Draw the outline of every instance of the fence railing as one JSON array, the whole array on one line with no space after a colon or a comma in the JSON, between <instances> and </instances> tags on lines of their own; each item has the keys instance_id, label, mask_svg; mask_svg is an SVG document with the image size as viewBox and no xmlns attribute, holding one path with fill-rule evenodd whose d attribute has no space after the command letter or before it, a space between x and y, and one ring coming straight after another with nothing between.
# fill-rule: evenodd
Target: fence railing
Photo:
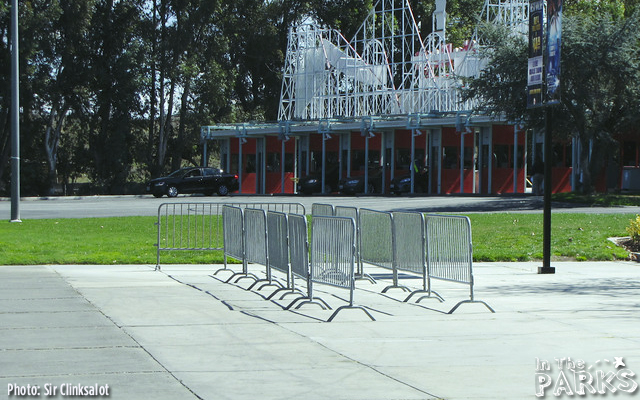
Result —
<instances>
[{"instance_id":1,"label":"fence railing","mask_svg":"<svg viewBox=\"0 0 640 400\"><path fill-rule=\"evenodd\" d=\"M258 279L248 288L251 289L256 285L260 283L272 284L271 268L270 268L268 247L267 240L268 235L266 215L265 210L261 209L246 208L244 211L245 247L245 254L246 262L264 266L266 279Z\"/></svg>"},{"instance_id":2,"label":"fence railing","mask_svg":"<svg viewBox=\"0 0 640 400\"><path fill-rule=\"evenodd\" d=\"M360 309L366 313L371 319L375 320L371 314L363 307L354 305L355 275L355 221L350 218L321 216L315 216L312 220L312 231L310 265L311 280L315 283L325 284L349 290L349 300L348 305L339 307L328 320L330 323L340 311L351 308Z\"/></svg>"},{"instance_id":3,"label":"fence railing","mask_svg":"<svg viewBox=\"0 0 640 400\"><path fill-rule=\"evenodd\" d=\"M395 265L394 249L395 247L395 239L393 225L393 217L391 212L385 212L368 209L359 209L359 216L358 224L359 234L359 258L360 262L375 265L390 270L392 274L392 284L384 288L381 292L386 293L389 289L398 288L408 291L411 291L404 286L400 286L398 280L398 271Z\"/></svg>"},{"instance_id":4,"label":"fence railing","mask_svg":"<svg viewBox=\"0 0 640 400\"><path fill-rule=\"evenodd\" d=\"M430 277L436 279L469 285L470 296L469 300L463 300L456 304L448 313L453 313L459 306L465 303L480 303L485 305L490 311L495 312L486 302L475 300L474 295L474 283L472 267L473 261L471 226L469 218L458 216L428 215L425 217L426 237L427 263Z\"/></svg>"},{"instance_id":5,"label":"fence railing","mask_svg":"<svg viewBox=\"0 0 640 400\"><path fill-rule=\"evenodd\" d=\"M160 269L160 259L162 251L219 251L223 249L222 224L221 218L223 205L229 205L243 209L248 208L262 209L268 211L276 211L286 213L306 214L305 207L299 203L243 203L239 202L219 203L194 203L164 203L159 206L156 223L157 229L157 258L156 269Z\"/></svg>"},{"instance_id":6,"label":"fence railing","mask_svg":"<svg viewBox=\"0 0 640 400\"><path fill-rule=\"evenodd\" d=\"M289 249L291 273L291 288L297 290L295 283L296 278L301 279L306 283L306 294L292 301L285 309L289 309L297 304L296 309L306 304L318 304L324 309L332 309L322 298L314 297L313 286L313 282L310 274L309 253L308 226L306 216L297 214L289 214L288 219Z\"/></svg>"},{"instance_id":7,"label":"fence railing","mask_svg":"<svg viewBox=\"0 0 640 400\"><path fill-rule=\"evenodd\" d=\"M393 212L394 260L394 265L397 270L404 271L419 275L422 279L422 289L412 291L404 301L407 302L416 294L425 294L416 301L419 302L424 298L434 296L443 302L442 297L437 293L431 291L431 282L426 257L426 244L425 219L423 213L411 212Z\"/></svg>"},{"instance_id":8,"label":"fence railing","mask_svg":"<svg viewBox=\"0 0 640 400\"><path fill-rule=\"evenodd\" d=\"M222 209L223 243L223 257L224 267L215 272L214 275L224 270L233 271L228 268L228 256L242 261L242 272L238 274L248 274L245 253L244 214L241 208L225 205ZM235 273L232 275L232 279L236 275Z\"/></svg>"},{"instance_id":9,"label":"fence railing","mask_svg":"<svg viewBox=\"0 0 640 400\"><path fill-rule=\"evenodd\" d=\"M323 309L331 309L327 303L314 297L313 288L316 283L349 290L349 303L337 309L327 321L332 321L341 310L348 308L362 309L373 321L372 315L363 307L354 305L354 297L356 274L355 266L358 257L365 263L392 270L393 284L385 289L396 288L412 290L398 284L398 271L422 277L422 288L413 291L404 301L408 301L416 294L424 294L417 301L430 297L443 301L442 297L432 289L432 279L469 285L469 299L458 302L448 313L452 313L464 303L482 303L491 311L495 312L487 303L474 299L474 288L471 225L468 218L456 216L424 215L420 213L402 212L390 213L367 209L356 210L357 220L352 217L355 210L338 207L332 212L348 216L312 216L310 241L306 216L224 205L222 212L225 269L227 269L227 257L242 259L243 270L233 276L253 276L256 281L249 289L253 288L257 282L268 282L263 286L276 285L290 293L301 294L302 290L296 286L296 279L302 279L306 284L306 294L290 303L285 309L309 303L319 304ZM260 280L248 271L248 263L264 265L266 279ZM285 274L286 283L284 287L272 277L272 271L278 271Z\"/></svg>"},{"instance_id":10,"label":"fence railing","mask_svg":"<svg viewBox=\"0 0 640 400\"><path fill-rule=\"evenodd\" d=\"M359 212L357 207L343 206L336 206L334 209L334 216L344 217L351 218L356 222L356 275L355 273L356 280L361 279L365 279L375 284L376 282L374 278L369 275L364 273L363 264L360 255L360 246L361 240L360 235Z\"/></svg>"},{"instance_id":11,"label":"fence railing","mask_svg":"<svg viewBox=\"0 0 640 400\"><path fill-rule=\"evenodd\" d=\"M289 260L289 248L288 219L287 214L273 211L268 211L266 216L267 224L267 245L269 274L272 274L274 270L285 274L286 281L285 285L272 293L267 299L270 299L282 291L290 293L294 291L293 281L293 277Z\"/></svg>"},{"instance_id":12,"label":"fence railing","mask_svg":"<svg viewBox=\"0 0 640 400\"><path fill-rule=\"evenodd\" d=\"M312 217L319 216L333 216L334 214L334 208L332 204L313 203L312 206L312 214L311 212Z\"/></svg>"}]
</instances>

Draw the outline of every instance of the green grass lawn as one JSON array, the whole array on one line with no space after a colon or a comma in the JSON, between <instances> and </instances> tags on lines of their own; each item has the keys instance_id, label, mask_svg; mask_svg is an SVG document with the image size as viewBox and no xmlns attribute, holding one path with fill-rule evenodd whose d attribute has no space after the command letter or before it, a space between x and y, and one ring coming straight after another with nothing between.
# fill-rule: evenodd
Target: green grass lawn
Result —
<instances>
[{"instance_id":1,"label":"green grass lawn","mask_svg":"<svg viewBox=\"0 0 640 400\"><path fill-rule=\"evenodd\" d=\"M0 265L69 264L156 264L156 217L123 217L119 218L109 218L25 220L21 223L0 222ZM517 261L538 260L542 258L542 232L543 226L541 214L518 214L496 213L494 214L470 214L474 247L474 260L479 261ZM627 252L608 241L607 237L627 235L625 230L634 214L603 215L583 214L552 214L552 252L554 258L581 260L603 260L624 259L628 257ZM162 253L161 264L196 263L210 264L223 262L221 251L204 252L174 251Z\"/></svg>"},{"instance_id":2,"label":"green grass lawn","mask_svg":"<svg viewBox=\"0 0 640 400\"><path fill-rule=\"evenodd\" d=\"M561 259L565 258L579 261L594 260L601 261L628 258L628 252L612 243L606 238L620 236L627 236L626 229L635 214L566 214L552 214L551 252L554 258ZM474 251L474 259L478 261L525 261L542 259L543 229L543 214L480 214L471 216Z\"/></svg>"}]
</instances>

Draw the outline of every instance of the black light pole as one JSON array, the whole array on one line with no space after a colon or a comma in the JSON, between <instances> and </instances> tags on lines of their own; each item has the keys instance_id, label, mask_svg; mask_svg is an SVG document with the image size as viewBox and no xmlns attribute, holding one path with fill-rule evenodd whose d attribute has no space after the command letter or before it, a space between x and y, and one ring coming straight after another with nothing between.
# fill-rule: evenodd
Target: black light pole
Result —
<instances>
[{"instance_id":1,"label":"black light pole","mask_svg":"<svg viewBox=\"0 0 640 400\"><path fill-rule=\"evenodd\" d=\"M545 115L544 160L544 200L543 223L543 266L538 268L538 274L554 274L556 269L550 266L551 252L551 205L552 183L552 172L553 158L552 147L553 107L560 103L560 66L562 11L562 0L547 0L547 33L546 46L547 50L543 55L545 59L544 75L545 79Z\"/></svg>"},{"instance_id":2,"label":"black light pole","mask_svg":"<svg viewBox=\"0 0 640 400\"><path fill-rule=\"evenodd\" d=\"M20 217L20 163L19 108L19 58L18 35L18 0L12 0L11 15L11 35L12 39L11 74L12 83L11 84L11 125L12 129L11 136L12 147L11 164L11 222L21 222Z\"/></svg>"},{"instance_id":3,"label":"black light pole","mask_svg":"<svg viewBox=\"0 0 640 400\"><path fill-rule=\"evenodd\" d=\"M543 187L544 195L543 218L543 266L538 268L538 274L555 274L555 268L550 266L551 250L551 216L552 164L552 118L552 106L547 104L545 112L545 118L544 153L544 182Z\"/></svg>"}]
</instances>

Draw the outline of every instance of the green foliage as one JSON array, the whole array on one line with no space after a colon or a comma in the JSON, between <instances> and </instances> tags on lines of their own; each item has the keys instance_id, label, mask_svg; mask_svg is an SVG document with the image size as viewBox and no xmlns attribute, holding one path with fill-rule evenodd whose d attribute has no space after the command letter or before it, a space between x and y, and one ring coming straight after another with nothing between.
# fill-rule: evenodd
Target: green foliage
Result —
<instances>
[{"instance_id":1,"label":"green foliage","mask_svg":"<svg viewBox=\"0 0 640 400\"><path fill-rule=\"evenodd\" d=\"M479 26L479 32L486 46L482 48L482 56L488 59L487 67L482 70L479 77L473 77L466 80L467 87L463 92L464 99L482 98L482 110L494 114L506 113L507 118L515 121L519 120L527 113L526 106L527 68L528 53L526 38L520 35L512 35L507 27L484 23Z\"/></svg>"},{"instance_id":2,"label":"green foliage","mask_svg":"<svg viewBox=\"0 0 640 400\"><path fill-rule=\"evenodd\" d=\"M583 192L591 192L592 176L602 169L605 160L617 156L613 150L618 148L613 135L635 129L640 118L640 87L631 83L640 81L640 30L636 29L640 22L640 13L625 17L619 12L610 11L600 2L599 14L583 11L576 5L573 13L568 13L563 19L561 105L553 108L553 118L554 136L563 138L576 137L582 142L580 158L580 164L586 167L581 172ZM524 120L529 127L543 127L545 114L539 109L526 110L526 93L527 43L525 37L511 34L505 29L488 26L481 31L488 65L478 78L469 78L465 97L480 99L481 109L494 114L506 114L507 118L514 121Z\"/></svg>"},{"instance_id":3,"label":"green foliage","mask_svg":"<svg viewBox=\"0 0 640 400\"><path fill-rule=\"evenodd\" d=\"M629 225L626 229L627 233L630 235L632 240L637 243L640 243L640 215L637 215L636 218L629 221Z\"/></svg>"},{"instance_id":4,"label":"green foliage","mask_svg":"<svg viewBox=\"0 0 640 400\"><path fill-rule=\"evenodd\" d=\"M564 0L563 5L563 10L569 15L588 15L592 16L605 15L612 15L616 17L623 17L625 14L625 4L628 1L620 0L592 0L588 1L582 0Z\"/></svg>"},{"instance_id":5,"label":"green foliage","mask_svg":"<svg viewBox=\"0 0 640 400\"><path fill-rule=\"evenodd\" d=\"M448 42L452 43L454 47L458 47L462 46L464 41L471 38L476 26L484 4L484 0L459 0L455 1L447 1L447 5L446 9L447 15L447 38ZM424 26L426 21L422 22Z\"/></svg>"},{"instance_id":6,"label":"green foliage","mask_svg":"<svg viewBox=\"0 0 640 400\"><path fill-rule=\"evenodd\" d=\"M375 5L375 1L370 0L316 0L313 8L313 12L320 22L327 26L340 31L348 41L356 34L362 23L367 17L371 9Z\"/></svg>"},{"instance_id":7,"label":"green foliage","mask_svg":"<svg viewBox=\"0 0 640 400\"><path fill-rule=\"evenodd\" d=\"M69 182L84 174L111 193L122 193L123 185L132 180L162 174L187 162L199 164L199 126L234 119L236 115L250 115L259 120L276 118L280 86L280 70L283 63L289 25L309 10L309 2L289 1L267 2L257 0L244 2L226 2L197 0L67 1L30 0L20 2L20 34L22 130L21 149L24 153L22 195L47 195L49 185L57 181ZM2 1L0 9L0 116L0 195L8 195L9 135L9 31L10 19L8 2ZM145 167L146 173L132 172Z\"/></svg>"}]
</instances>

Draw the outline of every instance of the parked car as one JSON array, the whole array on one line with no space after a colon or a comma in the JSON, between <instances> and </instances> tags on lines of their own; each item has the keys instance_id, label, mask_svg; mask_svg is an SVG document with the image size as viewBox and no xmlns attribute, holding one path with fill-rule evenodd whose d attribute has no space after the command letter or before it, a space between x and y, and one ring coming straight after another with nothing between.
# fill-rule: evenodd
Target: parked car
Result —
<instances>
[{"instance_id":1,"label":"parked car","mask_svg":"<svg viewBox=\"0 0 640 400\"><path fill-rule=\"evenodd\" d=\"M365 175L360 175L362 176L351 177L343 179L339 181L338 190L344 194L351 194L364 193ZM380 191L382 184L382 174L380 169L370 169L368 174L367 193L369 194L381 192Z\"/></svg>"},{"instance_id":2,"label":"parked car","mask_svg":"<svg viewBox=\"0 0 640 400\"><path fill-rule=\"evenodd\" d=\"M309 195L322 192L322 174L320 170L316 172L308 175L299 179L297 186L297 191L302 194ZM325 172L325 188L324 193L332 193L338 189L339 173L339 168L337 167L327 168Z\"/></svg>"},{"instance_id":3,"label":"parked car","mask_svg":"<svg viewBox=\"0 0 640 400\"><path fill-rule=\"evenodd\" d=\"M216 192L219 196L224 196L239 189L238 179L238 175L230 174L216 168L202 167L191 167L180 169L167 176L151 180L147 186L146 190L158 198L163 196L174 197L182 193L202 193L206 195L211 195Z\"/></svg>"},{"instance_id":4,"label":"parked car","mask_svg":"<svg viewBox=\"0 0 640 400\"><path fill-rule=\"evenodd\" d=\"M410 193L411 189L411 174L407 173L399 176L393 179L390 184L390 193L394 193L398 195L405 193ZM414 173L414 177L415 181L414 186L414 193L426 193L428 189L428 181L429 177L427 171L424 170L419 172Z\"/></svg>"}]
</instances>

